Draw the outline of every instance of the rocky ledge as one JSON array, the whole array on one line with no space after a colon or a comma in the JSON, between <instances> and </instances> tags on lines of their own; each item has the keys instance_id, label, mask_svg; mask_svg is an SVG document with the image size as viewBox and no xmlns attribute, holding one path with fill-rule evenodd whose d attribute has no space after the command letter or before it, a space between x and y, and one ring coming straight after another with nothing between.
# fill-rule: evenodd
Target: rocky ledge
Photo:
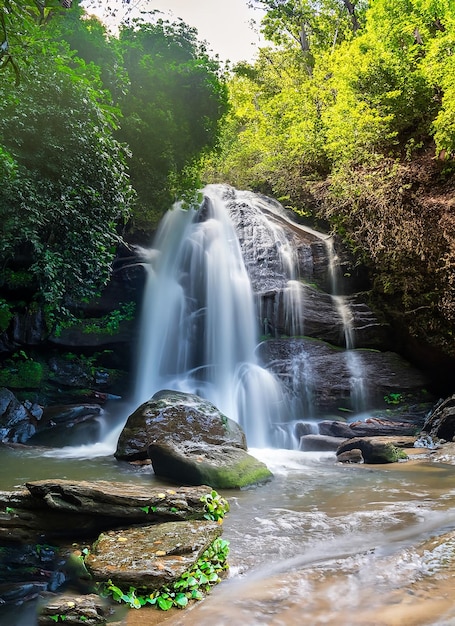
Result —
<instances>
[{"instance_id":1,"label":"rocky ledge","mask_svg":"<svg viewBox=\"0 0 455 626\"><path fill-rule=\"evenodd\" d=\"M53 615L63 615L66 623L105 623L109 611L85 594L81 601L63 601L48 592L57 591L63 586L84 586L86 593L96 591L140 608L140 599L145 603L172 606L175 602L181 609L192 599L198 599L216 583L226 568L227 544L220 539L223 518L229 507L227 501L207 486L183 487L173 489L106 481L78 482L56 479L28 482L23 490L0 493L0 544L7 546L22 544L22 557L17 559L18 569L13 573L10 559L2 565L8 568L15 600L21 588L21 576L29 576L32 563L27 562L27 545L38 545L52 552L48 565L50 577L55 583L52 588L42 584L33 594L47 598L39 624L51 623ZM29 594L33 582L28 577L22 584L25 596ZM8 602L8 589L3 585L0 602ZM50 576L52 569L59 569L58 575ZM50 548L49 540L61 547ZM58 613L52 612L58 604Z\"/></svg>"}]
</instances>

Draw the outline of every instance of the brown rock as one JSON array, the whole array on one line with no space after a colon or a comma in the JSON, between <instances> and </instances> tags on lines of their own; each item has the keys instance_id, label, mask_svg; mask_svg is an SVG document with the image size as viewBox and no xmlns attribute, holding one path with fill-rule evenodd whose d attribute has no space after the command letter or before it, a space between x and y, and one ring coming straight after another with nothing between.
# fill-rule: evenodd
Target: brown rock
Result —
<instances>
[{"instance_id":1,"label":"brown rock","mask_svg":"<svg viewBox=\"0 0 455 626\"><path fill-rule=\"evenodd\" d=\"M171 522L164 524L131 528L101 534L91 552L85 559L87 568L95 580L102 581L112 580L114 584L124 588L129 586L149 590L157 589L176 580L196 563L204 551L222 533L222 528L217 522L203 521L193 521L191 522Z\"/></svg>"},{"instance_id":2,"label":"brown rock","mask_svg":"<svg viewBox=\"0 0 455 626\"><path fill-rule=\"evenodd\" d=\"M339 453L337 456L337 461L343 463L354 463L359 464L364 463L364 460L361 449L352 448L354 449Z\"/></svg>"}]
</instances>

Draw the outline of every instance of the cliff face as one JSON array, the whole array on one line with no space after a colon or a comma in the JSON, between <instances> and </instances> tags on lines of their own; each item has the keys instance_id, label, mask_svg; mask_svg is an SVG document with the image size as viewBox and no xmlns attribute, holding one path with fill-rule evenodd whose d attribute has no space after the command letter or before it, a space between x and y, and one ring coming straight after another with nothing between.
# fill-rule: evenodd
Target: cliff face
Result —
<instances>
[{"instance_id":1,"label":"cliff face","mask_svg":"<svg viewBox=\"0 0 455 626\"><path fill-rule=\"evenodd\" d=\"M399 350L419 365L440 377L442 391L451 386L455 367L455 172L453 161L434 159L429 153L421 155L409 162L383 161L376 167L368 169L361 168L335 174L328 180L312 189L321 217L328 219L350 247L357 258L369 268L372 284L372 301L394 327Z\"/></svg>"}]
</instances>

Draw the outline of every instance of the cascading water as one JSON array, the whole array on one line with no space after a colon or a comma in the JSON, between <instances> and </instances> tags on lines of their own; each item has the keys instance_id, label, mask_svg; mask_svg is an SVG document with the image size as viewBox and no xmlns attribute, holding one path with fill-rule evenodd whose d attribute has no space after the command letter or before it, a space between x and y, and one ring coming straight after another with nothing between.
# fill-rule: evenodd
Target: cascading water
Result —
<instances>
[{"instance_id":1,"label":"cascading water","mask_svg":"<svg viewBox=\"0 0 455 626\"><path fill-rule=\"evenodd\" d=\"M271 444L269 432L271 424L280 421L284 399L279 383L271 373L261 367L255 354L257 331L253 294L242 256L237 236L222 199L213 186L205 190L205 201L199 211L182 209L178 205L166 215L159 229L149 267L149 280L144 300L142 341L139 361L135 399L136 405L146 401L157 391L166 387L197 394L210 400L229 417L237 421L244 429L250 446L263 447Z\"/></svg>"},{"instance_id":2,"label":"cascading water","mask_svg":"<svg viewBox=\"0 0 455 626\"><path fill-rule=\"evenodd\" d=\"M355 351L355 338L353 313L345 296L340 294L340 263L334 245L333 239L331 237L324 240L326 246L329 262L329 272L332 298L342 323L344 338L346 349L345 355L346 361L351 377L351 400L352 406L355 412L360 413L366 409L367 404L368 394L364 378L362 372L362 365L360 357Z\"/></svg>"},{"instance_id":3,"label":"cascading water","mask_svg":"<svg viewBox=\"0 0 455 626\"><path fill-rule=\"evenodd\" d=\"M302 259L302 250L297 251L291 232L304 233L326 249L334 303L343 326L347 351L344 368L349 370L351 383L351 403L356 410L362 410L365 396L362 386L361 363L354 349L352 315L345 298L338 294L337 274L339 267L331 239L313 230L290 221L281 206L269 199L247 192L239 192L222 186L210 185L204 189L205 200L199 209L183 210L178 204L165 215L157 234L153 250L143 252L149 275L142 315L142 336L134 402L139 405L161 389L169 388L196 394L208 399L242 426L252 447L280 446L291 447L296 445L287 425L296 420L315 420L317 413L313 404L314 376L310 355L302 348L293 358L291 368L285 376L287 384L262 366L257 356L257 339L262 330L268 336L268 315L275 320L279 319L291 338L305 335L305 312L309 276L314 276L314 259ZM267 312L265 302L268 293L273 293L273 303ZM302 266L307 275L306 282L300 275ZM286 230L283 226L284 221L291 227Z\"/></svg>"}]
</instances>

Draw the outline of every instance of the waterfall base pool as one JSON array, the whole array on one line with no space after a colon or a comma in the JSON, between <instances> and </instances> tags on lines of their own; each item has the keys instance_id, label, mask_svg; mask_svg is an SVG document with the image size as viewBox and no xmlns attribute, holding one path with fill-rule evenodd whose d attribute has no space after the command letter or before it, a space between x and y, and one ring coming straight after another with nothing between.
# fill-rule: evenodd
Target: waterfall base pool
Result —
<instances>
[{"instance_id":1,"label":"waterfall base pool","mask_svg":"<svg viewBox=\"0 0 455 626\"><path fill-rule=\"evenodd\" d=\"M224 523L224 536L231 544L229 578L216 587L210 596L190 609L167 614L147 609L125 611L121 607L112 619L125 626L158 624L165 620L174 625L291 626L329 624L345 626L447 626L455 623L455 603L451 597L455 569L455 466L418 459L386 466L347 466L336 463L335 454L263 449L250 451L269 465L275 476L273 481L257 489L222 493L230 500L231 510ZM91 459L72 459L44 458L32 450L6 450L1 487L10 489L31 478L60 477L79 479L110 479L160 484L149 468L134 468L117 462L110 456ZM25 604L22 619L17 608L7 622L9 626L33 626L30 610Z\"/></svg>"}]
</instances>

